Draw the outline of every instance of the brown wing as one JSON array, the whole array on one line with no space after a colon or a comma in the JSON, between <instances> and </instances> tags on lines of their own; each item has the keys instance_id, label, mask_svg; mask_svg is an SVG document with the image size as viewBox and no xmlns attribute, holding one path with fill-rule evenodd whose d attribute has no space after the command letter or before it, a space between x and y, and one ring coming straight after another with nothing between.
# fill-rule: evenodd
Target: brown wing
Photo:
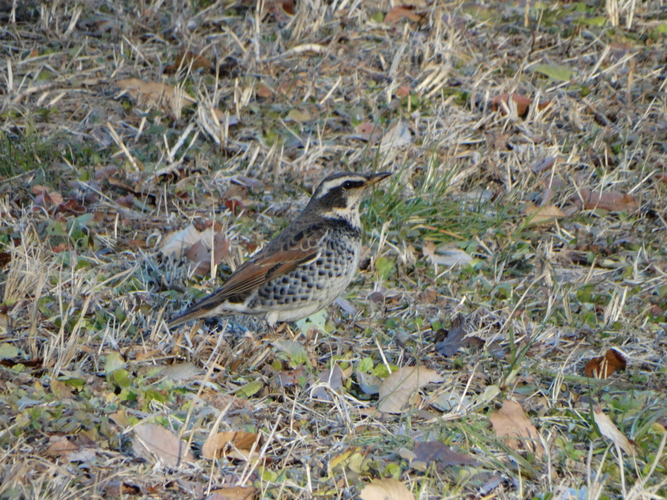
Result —
<instances>
[{"instance_id":1,"label":"brown wing","mask_svg":"<svg viewBox=\"0 0 667 500\"><path fill-rule=\"evenodd\" d=\"M290 273L299 266L316 258L319 251L319 242L324 235L326 228L324 224L300 224L298 219L295 224L285 229L261 251L238 268L220 289L194 305L179 316L170 321L169 328L173 327L190 320L205 317L219 306L229 300L235 303L242 303L252 291L264 284L280 276Z\"/></svg>"}]
</instances>

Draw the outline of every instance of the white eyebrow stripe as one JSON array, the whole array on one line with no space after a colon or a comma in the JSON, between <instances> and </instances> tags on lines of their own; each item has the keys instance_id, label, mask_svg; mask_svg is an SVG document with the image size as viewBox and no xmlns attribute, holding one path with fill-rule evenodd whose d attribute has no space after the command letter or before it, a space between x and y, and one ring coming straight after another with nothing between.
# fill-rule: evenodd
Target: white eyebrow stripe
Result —
<instances>
[{"instance_id":1,"label":"white eyebrow stripe","mask_svg":"<svg viewBox=\"0 0 667 500\"><path fill-rule=\"evenodd\" d=\"M355 181L366 182L367 180L366 178L359 176L347 176L325 181L320 187L320 196L322 196L329 192L333 189L340 187L344 183L348 181Z\"/></svg>"}]
</instances>

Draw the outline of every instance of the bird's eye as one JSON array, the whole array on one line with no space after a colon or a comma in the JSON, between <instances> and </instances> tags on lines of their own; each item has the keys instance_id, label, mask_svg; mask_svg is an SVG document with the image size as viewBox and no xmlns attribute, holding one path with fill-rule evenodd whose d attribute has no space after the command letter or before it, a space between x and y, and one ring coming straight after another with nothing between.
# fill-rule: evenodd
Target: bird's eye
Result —
<instances>
[{"instance_id":1,"label":"bird's eye","mask_svg":"<svg viewBox=\"0 0 667 500\"><path fill-rule=\"evenodd\" d=\"M342 184L342 188L346 190L363 187L362 186L365 184L361 181L346 181Z\"/></svg>"}]
</instances>

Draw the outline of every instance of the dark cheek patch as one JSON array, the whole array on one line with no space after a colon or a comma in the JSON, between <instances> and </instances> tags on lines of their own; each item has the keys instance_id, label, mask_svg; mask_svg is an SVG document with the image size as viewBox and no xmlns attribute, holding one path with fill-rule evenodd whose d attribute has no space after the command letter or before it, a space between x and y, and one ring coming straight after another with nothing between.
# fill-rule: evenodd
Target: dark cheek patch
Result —
<instances>
[{"instance_id":1,"label":"dark cheek patch","mask_svg":"<svg viewBox=\"0 0 667 500\"><path fill-rule=\"evenodd\" d=\"M346 196L342 191L336 190L329 193L321 200L322 204L326 209L337 208L346 208L347 202Z\"/></svg>"}]
</instances>

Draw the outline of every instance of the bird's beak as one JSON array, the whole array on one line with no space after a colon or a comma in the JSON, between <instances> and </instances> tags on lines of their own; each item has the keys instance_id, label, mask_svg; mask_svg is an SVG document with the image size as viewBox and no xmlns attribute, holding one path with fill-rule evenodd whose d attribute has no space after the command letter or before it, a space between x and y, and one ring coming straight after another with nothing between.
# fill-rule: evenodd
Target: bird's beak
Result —
<instances>
[{"instance_id":1,"label":"bird's beak","mask_svg":"<svg viewBox=\"0 0 667 500\"><path fill-rule=\"evenodd\" d=\"M371 174L368 176L367 185L372 185L378 183L384 179L390 176L392 174L389 172L380 172L382 173Z\"/></svg>"}]
</instances>

